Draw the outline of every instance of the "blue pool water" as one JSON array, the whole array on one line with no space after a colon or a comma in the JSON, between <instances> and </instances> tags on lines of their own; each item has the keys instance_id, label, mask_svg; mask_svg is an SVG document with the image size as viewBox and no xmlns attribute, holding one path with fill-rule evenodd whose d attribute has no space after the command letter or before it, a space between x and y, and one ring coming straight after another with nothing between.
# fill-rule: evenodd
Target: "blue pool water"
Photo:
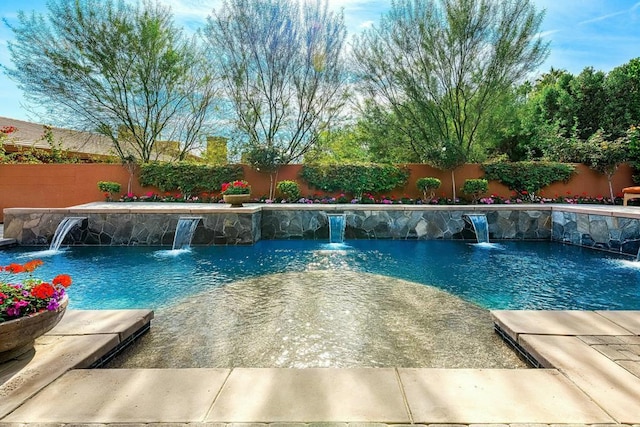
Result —
<instances>
[{"instance_id":1,"label":"blue pool water","mask_svg":"<svg viewBox=\"0 0 640 427\"><path fill-rule=\"evenodd\" d=\"M0 265L41 257L46 263L37 271L37 277L50 278L59 273L71 274L75 282L69 290L72 308L80 309L113 308L158 308L226 283L272 273L323 270L364 272L388 276L434 286L488 309L640 309L640 263L596 251L546 242L507 242L489 245L475 245L460 241L415 241L363 240L349 241L344 245L330 245L317 241L277 241L259 241L255 246L222 246L200 247L178 252L146 247L73 247L52 255L29 248L0 251Z\"/></svg>"}]
</instances>

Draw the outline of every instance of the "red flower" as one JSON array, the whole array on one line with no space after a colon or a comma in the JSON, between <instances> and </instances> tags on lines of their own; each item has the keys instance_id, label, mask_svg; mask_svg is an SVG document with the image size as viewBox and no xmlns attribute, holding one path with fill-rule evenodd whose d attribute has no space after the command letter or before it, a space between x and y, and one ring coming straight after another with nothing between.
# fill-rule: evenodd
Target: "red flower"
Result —
<instances>
[{"instance_id":1,"label":"red flower","mask_svg":"<svg viewBox=\"0 0 640 427\"><path fill-rule=\"evenodd\" d=\"M72 282L72 280L70 276L65 274L61 274L57 276L52 281L54 285L60 285L66 288L70 286Z\"/></svg>"},{"instance_id":2,"label":"red flower","mask_svg":"<svg viewBox=\"0 0 640 427\"><path fill-rule=\"evenodd\" d=\"M55 292L55 288L51 284L47 283L42 283L32 288L31 294L37 298L42 299L47 299L53 296Z\"/></svg>"},{"instance_id":3,"label":"red flower","mask_svg":"<svg viewBox=\"0 0 640 427\"><path fill-rule=\"evenodd\" d=\"M33 260L29 261L28 262L24 264L24 270L27 272L31 272L35 270L39 266L43 265L43 261L38 259Z\"/></svg>"},{"instance_id":4,"label":"red flower","mask_svg":"<svg viewBox=\"0 0 640 427\"><path fill-rule=\"evenodd\" d=\"M25 269L23 265L15 263L13 263L5 267L5 270L16 274L25 272Z\"/></svg>"}]
</instances>

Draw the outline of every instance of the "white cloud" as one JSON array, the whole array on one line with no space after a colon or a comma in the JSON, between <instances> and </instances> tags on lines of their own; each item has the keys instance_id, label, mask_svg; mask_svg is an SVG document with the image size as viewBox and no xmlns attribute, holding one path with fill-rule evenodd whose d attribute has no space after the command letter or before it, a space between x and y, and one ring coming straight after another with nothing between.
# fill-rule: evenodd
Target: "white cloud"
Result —
<instances>
[{"instance_id":1,"label":"white cloud","mask_svg":"<svg viewBox=\"0 0 640 427\"><path fill-rule=\"evenodd\" d=\"M536 33L536 37L541 38L547 38L554 34L555 34L561 31L562 30L548 30L546 31L541 32L537 34Z\"/></svg>"},{"instance_id":2,"label":"white cloud","mask_svg":"<svg viewBox=\"0 0 640 427\"><path fill-rule=\"evenodd\" d=\"M623 10L625 11L620 11L608 14L583 21L578 23L579 25L583 25L597 22L606 20L617 16L626 14L628 10Z\"/></svg>"},{"instance_id":3,"label":"white cloud","mask_svg":"<svg viewBox=\"0 0 640 427\"><path fill-rule=\"evenodd\" d=\"M359 28L361 28L363 29L372 27L375 23L375 21L371 20L367 20L369 21L365 21L361 23L360 22Z\"/></svg>"}]
</instances>

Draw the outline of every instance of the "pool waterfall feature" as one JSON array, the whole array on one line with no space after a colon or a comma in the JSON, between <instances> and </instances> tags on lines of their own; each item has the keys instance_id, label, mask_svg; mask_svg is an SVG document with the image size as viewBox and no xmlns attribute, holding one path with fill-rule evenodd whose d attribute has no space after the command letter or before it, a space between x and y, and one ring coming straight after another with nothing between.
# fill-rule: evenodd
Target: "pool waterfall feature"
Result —
<instances>
[{"instance_id":1,"label":"pool waterfall feature","mask_svg":"<svg viewBox=\"0 0 640 427\"><path fill-rule=\"evenodd\" d=\"M471 223L476 235L477 243L489 243L489 235L488 224L487 219L485 214L465 214L463 217L467 218Z\"/></svg>"},{"instance_id":2,"label":"pool waterfall feature","mask_svg":"<svg viewBox=\"0 0 640 427\"><path fill-rule=\"evenodd\" d=\"M197 227L199 223L202 219L202 217L180 217L177 224L172 247L172 250L179 250L189 248L190 246Z\"/></svg>"},{"instance_id":3,"label":"pool waterfall feature","mask_svg":"<svg viewBox=\"0 0 640 427\"><path fill-rule=\"evenodd\" d=\"M346 226L346 218L344 213L333 213L327 215L329 227L329 243L344 243L344 238Z\"/></svg>"},{"instance_id":4,"label":"pool waterfall feature","mask_svg":"<svg viewBox=\"0 0 640 427\"><path fill-rule=\"evenodd\" d=\"M49 248L50 250L55 251L59 250L65 238L72 229L88 218L85 217L65 217L57 226L51 241Z\"/></svg>"},{"instance_id":5,"label":"pool waterfall feature","mask_svg":"<svg viewBox=\"0 0 640 427\"><path fill-rule=\"evenodd\" d=\"M214 204L116 203L100 202L66 208L4 208L4 238L14 238L21 246L43 246L49 244L57 226L66 216L87 217L67 236L69 245L89 245L120 246L125 245L172 246L179 218L186 216L202 218L193 236L192 245L250 245L260 240L285 239L302 239L329 240L329 214L343 214L346 226L344 239L447 240L476 240L476 235L469 221L465 221L464 215L482 214L486 216L490 240L532 240L553 241L593 248L630 256L635 259L640 248L640 212L633 208L581 205L457 205L450 206L430 205L352 205L250 204L234 209Z\"/></svg>"}]
</instances>

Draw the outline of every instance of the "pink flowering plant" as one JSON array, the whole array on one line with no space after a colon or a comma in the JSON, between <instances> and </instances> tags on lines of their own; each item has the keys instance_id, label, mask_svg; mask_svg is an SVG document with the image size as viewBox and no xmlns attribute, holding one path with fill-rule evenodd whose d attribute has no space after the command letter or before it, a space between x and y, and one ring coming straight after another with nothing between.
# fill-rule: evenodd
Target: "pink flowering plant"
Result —
<instances>
[{"instance_id":1,"label":"pink flowering plant","mask_svg":"<svg viewBox=\"0 0 640 427\"><path fill-rule=\"evenodd\" d=\"M0 266L0 323L46 311L55 311L64 297L66 288L71 285L72 280L69 275L61 274L55 277L50 283L33 277L33 271L44 263L40 260L32 260L23 264L13 263L6 266Z\"/></svg>"},{"instance_id":2,"label":"pink flowering plant","mask_svg":"<svg viewBox=\"0 0 640 427\"><path fill-rule=\"evenodd\" d=\"M241 180L235 180L237 181L223 183L221 187L221 194L224 195L250 194L251 190L251 187L247 181Z\"/></svg>"}]
</instances>

